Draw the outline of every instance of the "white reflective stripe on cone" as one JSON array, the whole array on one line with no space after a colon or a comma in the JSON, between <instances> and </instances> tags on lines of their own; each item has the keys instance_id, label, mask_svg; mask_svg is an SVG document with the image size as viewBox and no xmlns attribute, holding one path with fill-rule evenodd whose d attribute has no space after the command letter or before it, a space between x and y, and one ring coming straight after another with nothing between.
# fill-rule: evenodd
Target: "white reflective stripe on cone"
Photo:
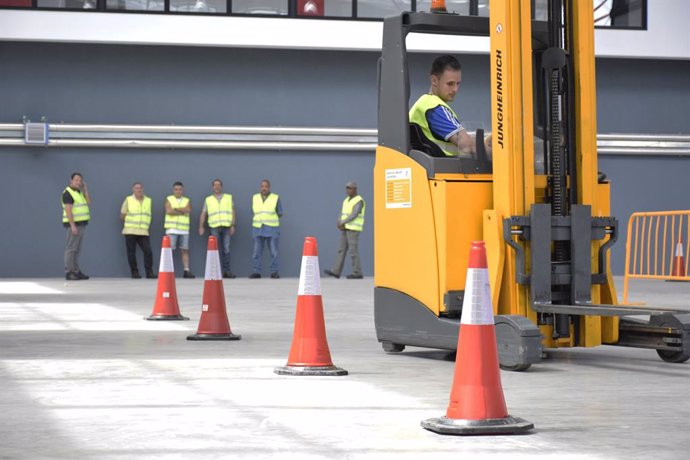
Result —
<instances>
[{"instance_id":1,"label":"white reflective stripe on cone","mask_svg":"<svg viewBox=\"0 0 690 460\"><path fill-rule=\"evenodd\" d=\"M222 280L222 276L220 263L219 252L216 250L208 250L207 255L205 270L205 280Z\"/></svg>"},{"instance_id":2,"label":"white reflective stripe on cone","mask_svg":"<svg viewBox=\"0 0 690 460\"><path fill-rule=\"evenodd\" d=\"M682 243L678 242L676 248L676 257L682 257L684 256L683 251Z\"/></svg>"},{"instance_id":3,"label":"white reflective stripe on cone","mask_svg":"<svg viewBox=\"0 0 690 460\"><path fill-rule=\"evenodd\" d=\"M318 256L303 256L301 266L299 287L298 291L298 295L321 295L320 274Z\"/></svg>"},{"instance_id":4,"label":"white reflective stripe on cone","mask_svg":"<svg viewBox=\"0 0 690 460\"><path fill-rule=\"evenodd\" d=\"M493 325L494 323L489 280L488 273L488 269L482 268L468 268L464 296L461 320L461 324L482 325Z\"/></svg>"},{"instance_id":5,"label":"white reflective stripe on cone","mask_svg":"<svg viewBox=\"0 0 690 460\"><path fill-rule=\"evenodd\" d=\"M173 258L172 253L172 249L168 248L162 248L161 257L159 267L159 273L168 272L174 272Z\"/></svg>"}]
</instances>

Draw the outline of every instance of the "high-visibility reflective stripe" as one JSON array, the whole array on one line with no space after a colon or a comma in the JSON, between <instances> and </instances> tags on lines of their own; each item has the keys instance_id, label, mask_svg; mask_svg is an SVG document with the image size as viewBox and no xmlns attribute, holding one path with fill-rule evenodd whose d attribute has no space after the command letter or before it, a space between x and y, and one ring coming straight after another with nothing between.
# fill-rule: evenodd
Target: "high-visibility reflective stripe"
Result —
<instances>
[{"instance_id":1,"label":"high-visibility reflective stripe","mask_svg":"<svg viewBox=\"0 0 690 460\"><path fill-rule=\"evenodd\" d=\"M253 219L253 227L259 228L263 225L274 227L278 227L280 223L278 215L276 211L279 195L272 193L264 200L262 199L261 194L255 194L253 197L253 201L252 205L254 214Z\"/></svg>"},{"instance_id":2,"label":"high-visibility reflective stripe","mask_svg":"<svg viewBox=\"0 0 690 460\"><path fill-rule=\"evenodd\" d=\"M321 295L320 274L318 256L303 256L301 264L300 277L298 292L298 295Z\"/></svg>"},{"instance_id":3,"label":"high-visibility reflective stripe","mask_svg":"<svg viewBox=\"0 0 690 460\"><path fill-rule=\"evenodd\" d=\"M128 228L148 230L151 222L151 199L145 196L141 202L133 196L129 196L127 199L127 213L125 217L124 227Z\"/></svg>"},{"instance_id":4,"label":"high-visibility reflective stripe","mask_svg":"<svg viewBox=\"0 0 690 460\"><path fill-rule=\"evenodd\" d=\"M170 272L174 272L173 258L172 253L172 248L163 248L161 252L161 257L159 265L159 273Z\"/></svg>"},{"instance_id":5,"label":"high-visibility reflective stripe","mask_svg":"<svg viewBox=\"0 0 690 460\"><path fill-rule=\"evenodd\" d=\"M188 231L190 226L190 214L182 215L170 215L166 213L165 217L164 226L165 229L175 229L183 231ZM178 205L177 198L173 195L171 195L166 198L170 205L174 209L181 209L187 206L190 200L186 197L181 197L181 200Z\"/></svg>"},{"instance_id":6,"label":"high-visibility reflective stripe","mask_svg":"<svg viewBox=\"0 0 690 460\"><path fill-rule=\"evenodd\" d=\"M362 202L362 208L360 212L355 219L344 225L347 230L362 231L364 222L364 217L366 206L366 204L362 197L358 195L350 200L348 196L344 199L341 210L341 221L347 218L353 211L356 205L360 202Z\"/></svg>"},{"instance_id":7,"label":"high-visibility reflective stripe","mask_svg":"<svg viewBox=\"0 0 690 460\"><path fill-rule=\"evenodd\" d=\"M213 228L222 227L230 227L233 223L233 202L232 195L224 193L220 201L213 195L208 196L205 200L209 227Z\"/></svg>"},{"instance_id":8,"label":"high-visibility reflective stripe","mask_svg":"<svg viewBox=\"0 0 690 460\"><path fill-rule=\"evenodd\" d=\"M461 318L461 324L474 325L494 325L493 310L491 299L488 269L482 268L469 268L467 274Z\"/></svg>"},{"instance_id":9,"label":"high-visibility reflective stripe","mask_svg":"<svg viewBox=\"0 0 690 460\"><path fill-rule=\"evenodd\" d=\"M66 187L64 191L68 192L73 199L74 203L72 205L72 215L74 223L81 222L90 220L90 210L85 197L80 191L73 191L70 187ZM65 203L62 203L63 212L62 215L62 223L68 223L69 221L67 215Z\"/></svg>"},{"instance_id":10,"label":"high-visibility reflective stripe","mask_svg":"<svg viewBox=\"0 0 690 460\"><path fill-rule=\"evenodd\" d=\"M217 250L208 250L207 255L205 269L205 280L222 280L221 266L220 262L219 253Z\"/></svg>"}]
</instances>

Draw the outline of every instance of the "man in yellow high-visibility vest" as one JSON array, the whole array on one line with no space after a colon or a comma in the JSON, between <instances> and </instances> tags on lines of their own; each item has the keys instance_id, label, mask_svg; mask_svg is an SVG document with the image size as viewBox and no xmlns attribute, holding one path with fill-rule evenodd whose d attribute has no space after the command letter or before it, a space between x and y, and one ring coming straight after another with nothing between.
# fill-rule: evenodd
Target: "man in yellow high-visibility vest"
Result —
<instances>
[{"instance_id":1,"label":"man in yellow high-visibility vest","mask_svg":"<svg viewBox=\"0 0 690 460\"><path fill-rule=\"evenodd\" d=\"M219 248L221 249L222 274L223 278L235 278L236 276L231 272L230 265L230 245L231 237L235 232L235 208L232 195L227 193L223 193L223 183L219 178L212 181L212 189L213 193L205 198L204 204L200 215L198 231L200 236L203 236L205 231L204 224L208 217L208 224L211 234L217 239Z\"/></svg>"},{"instance_id":2,"label":"man in yellow high-visibility vest","mask_svg":"<svg viewBox=\"0 0 690 460\"><path fill-rule=\"evenodd\" d=\"M125 198L121 206L120 216L123 221L123 228L122 233L125 237L127 256L132 278L137 279L141 278L138 268L136 257L136 245L140 247L144 256L144 265L146 278L155 280L156 276L153 270L153 261L149 235L149 231L152 215L152 201L150 197L145 196L143 184L139 182L135 182L132 187L132 195Z\"/></svg>"},{"instance_id":3,"label":"man in yellow high-visibility vest","mask_svg":"<svg viewBox=\"0 0 690 460\"><path fill-rule=\"evenodd\" d=\"M81 173L76 172L71 175L70 185L64 189L62 196L62 206L63 210L62 217L63 226L67 229L67 241L64 255L65 277L68 280L84 280L90 278L81 271L78 262L85 233L86 227L90 220L90 207L91 200L86 183Z\"/></svg>"},{"instance_id":4,"label":"man in yellow high-visibility vest","mask_svg":"<svg viewBox=\"0 0 690 460\"><path fill-rule=\"evenodd\" d=\"M279 261L278 246L280 231L280 219L283 214L282 204L279 195L270 192L270 183L267 179L263 179L260 185L260 192L253 196L252 206L253 212L252 233L254 241L253 260L253 273L248 277L253 279L261 278L261 268L264 243L268 246L271 256L271 262L270 266L271 278L279 279Z\"/></svg>"},{"instance_id":5,"label":"man in yellow high-visibility vest","mask_svg":"<svg viewBox=\"0 0 690 460\"><path fill-rule=\"evenodd\" d=\"M166 234L170 237L171 247L174 251L179 245L184 269L184 278L196 278L190 270L189 263L189 236L191 208L191 202L189 198L183 195L184 189L182 182L178 181L173 184L173 194L166 197L165 206L166 215L164 225Z\"/></svg>"},{"instance_id":6,"label":"man in yellow high-visibility vest","mask_svg":"<svg viewBox=\"0 0 690 460\"><path fill-rule=\"evenodd\" d=\"M449 104L453 101L460 87L461 81L461 63L452 55L441 55L434 60L430 72L430 87L428 93L421 96L409 110L409 121L418 125L426 138L438 145L445 155L451 157L459 156L464 157L470 157L476 154L476 144L475 135L468 133ZM491 154L491 135L486 135L485 140L485 146L487 154Z\"/></svg>"},{"instance_id":7,"label":"man in yellow high-visibility vest","mask_svg":"<svg viewBox=\"0 0 690 460\"><path fill-rule=\"evenodd\" d=\"M341 231L340 245L338 251L336 261L331 270L324 270L325 274L336 278L340 278L343 268L346 255L349 250L352 262L352 273L345 278L350 279L362 279L363 277L358 247L359 236L363 229L366 204L364 200L358 193L356 182L351 181L346 184L346 197L342 204L340 217L337 222L337 226Z\"/></svg>"}]
</instances>

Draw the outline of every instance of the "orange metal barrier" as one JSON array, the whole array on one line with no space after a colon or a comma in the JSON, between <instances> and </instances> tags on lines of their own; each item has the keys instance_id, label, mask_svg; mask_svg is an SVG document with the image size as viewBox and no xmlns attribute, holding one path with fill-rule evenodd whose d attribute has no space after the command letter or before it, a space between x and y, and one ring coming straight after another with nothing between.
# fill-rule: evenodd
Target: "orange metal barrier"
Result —
<instances>
[{"instance_id":1,"label":"orange metal barrier","mask_svg":"<svg viewBox=\"0 0 690 460\"><path fill-rule=\"evenodd\" d=\"M690 259L684 257L690 248L690 242L688 238L688 229L690 225L690 211L662 211L660 212L647 212L633 213L629 219L627 233L623 304L628 304L628 287L630 278L655 279L662 279L670 281L690 281L688 274L688 263Z\"/></svg>"}]
</instances>

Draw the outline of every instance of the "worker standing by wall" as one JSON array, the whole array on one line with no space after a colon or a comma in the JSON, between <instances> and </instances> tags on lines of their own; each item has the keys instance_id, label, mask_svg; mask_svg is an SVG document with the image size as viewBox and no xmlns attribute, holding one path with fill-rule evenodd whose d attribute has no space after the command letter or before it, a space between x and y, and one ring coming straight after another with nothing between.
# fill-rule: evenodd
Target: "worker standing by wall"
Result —
<instances>
[{"instance_id":1,"label":"worker standing by wall","mask_svg":"<svg viewBox=\"0 0 690 460\"><path fill-rule=\"evenodd\" d=\"M90 211L89 207L91 200L86 183L80 173L76 172L72 174L69 186L64 189L62 196L62 202L63 212L62 219L63 225L67 230L67 238L64 256L65 276L66 280L84 280L90 277L81 272L78 262L85 234L85 230L90 220Z\"/></svg>"},{"instance_id":2,"label":"worker standing by wall","mask_svg":"<svg viewBox=\"0 0 690 460\"><path fill-rule=\"evenodd\" d=\"M263 250L264 244L268 245L271 256L271 263L270 265L271 277L275 279L279 278L279 256L278 247L280 231L280 219L283 214L282 204L279 195L270 192L270 181L264 178L260 185L260 193L254 194L252 203L253 215L253 237L254 241L253 260L253 273L248 277L253 279L261 278L261 270Z\"/></svg>"},{"instance_id":3,"label":"worker standing by wall","mask_svg":"<svg viewBox=\"0 0 690 460\"><path fill-rule=\"evenodd\" d=\"M235 232L235 208L232 195L227 193L223 193L223 183L219 178L212 181L212 194L206 197L200 216L198 231L200 236L203 236L205 231L204 224L207 218L211 234L216 237L221 250L222 274L223 278L235 278L236 276L231 272L230 265L230 245L231 237Z\"/></svg>"},{"instance_id":4,"label":"worker standing by wall","mask_svg":"<svg viewBox=\"0 0 690 460\"><path fill-rule=\"evenodd\" d=\"M131 273L133 279L141 279L136 258L136 245L140 247L143 253L146 278L155 280L156 276L153 271L153 261L149 235L149 231L152 215L152 201L150 197L144 195L144 189L143 184L139 182L135 182L132 187L132 195L126 197L122 204L120 212L120 216L124 223L122 233L125 237L127 257Z\"/></svg>"},{"instance_id":5,"label":"worker standing by wall","mask_svg":"<svg viewBox=\"0 0 690 460\"><path fill-rule=\"evenodd\" d=\"M342 203L341 214L337 224L338 229L341 230L340 245L337 253L337 257L332 270L325 269L324 274L337 278L341 276L342 271L346 255L349 249L352 262L352 273L345 278L350 279L362 279L363 277L358 247L359 241L359 237L363 229L366 204L364 200L358 193L356 182L351 181L346 184L346 197Z\"/></svg>"},{"instance_id":6,"label":"worker standing by wall","mask_svg":"<svg viewBox=\"0 0 690 460\"><path fill-rule=\"evenodd\" d=\"M184 268L184 278L195 278L189 267L189 235L191 207L191 203L188 197L183 196L184 188L183 184L178 181L173 184L173 195L169 195L166 199L165 206L166 215L164 225L167 234L170 238L171 242L171 246L173 250L179 247Z\"/></svg>"}]
</instances>

